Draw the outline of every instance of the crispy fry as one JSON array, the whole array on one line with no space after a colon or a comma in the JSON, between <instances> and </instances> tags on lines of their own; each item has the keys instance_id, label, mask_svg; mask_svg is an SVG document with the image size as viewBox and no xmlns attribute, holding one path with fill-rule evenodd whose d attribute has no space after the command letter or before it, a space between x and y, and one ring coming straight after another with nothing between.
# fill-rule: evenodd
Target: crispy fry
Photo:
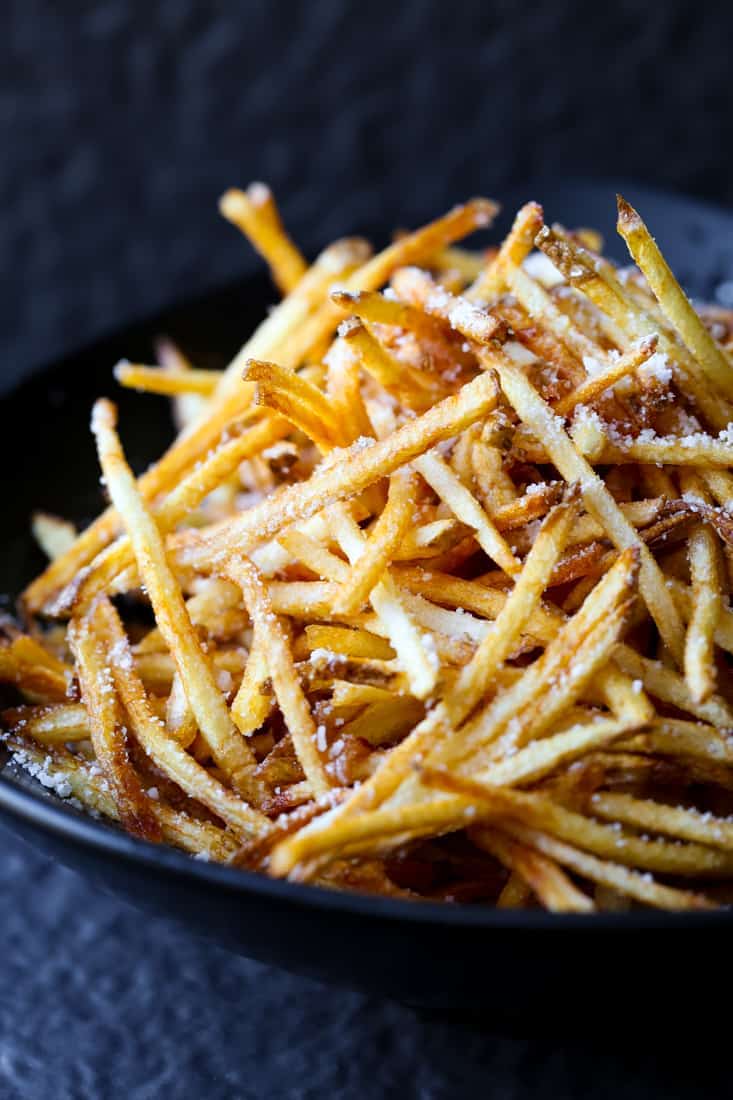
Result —
<instances>
[{"instance_id":1,"label":"crispy fry","mask_svg":"<svg viewBox=\"0 0 733 1100\"><path fill-rule=\"evenodd\" d=\"M411 521L417 480L407 471L398 471L390 477L390 487L388 500L369 538L368 544L358 560L358 568L352 568L348 582L343 586L335 605L335 611L345 614L351 614L360 610L394 556L400 542L403 538Z\"/></svg>"},{"instance_id":2,"label":"crispy fry","mask_svg":"<svg viewBox=\"0 0 733 1100\"><path fill-rule=\"evenodd\" d=\"M287 294L297 286L307 269L307 264L302 255L284 230L272 192L266 184L258 182L250 184L246 191L230 189L220 198L219 207L221 214L239 228L248 238L253 246L263 257L270 267L273 279L283 294Z\"/></svg>"},{"instance_id":3,"label":"crispy fry","mask_svg":"<svg viewBox=\"0 0 733 1100\"><path fill-rule=\"evenodd\" d=\"M293 741L296 753L314 794L318 796L328 791L331 786L316 744L316 726L301 688L285 633L275 615L265 587L255 567L244 556L229 559L225 568L228 577L241 589L250 616L257 630L276 698Z\"/></svg>"},{"instance_id":4,"label":"crispy fry","mask_svg":"<svg viewBox=\"0 0 733 1100\"><path fill-rule=\"evenodd\" d=\"M730 361L700 319L675 278L643 221L634 208L618 195L618 230L655 295L662 311L676 330L712 385L729 400L733 400L733 372Z\"/></svg>"},{"instance_id":5,"label":"crispy fry","mask_svg":"<svg viewBox=\"0 0 733 1100\"><path fill-rule=\"evenodd\" d=\"M160 533L143 503L123 454L115 429L115 409L107 402L98 402L95 406L92 425L97 441L100 460L113 501L126 524L141 576L146 584L159 626L177 666L190 706L200 730L218 763L242 793L252 793L250 774L253 759L245 741L235 729L208 662L195 635L178 586L170 570Z\"/></svg>"},{"instance_id":6,"label":"crispy fry","mask_svg":"<svg viewBox=\"0 0 733 1100\"><path fill-rule=\"evenodd\" d=\"M106 666L102 635L98 627L100 608L96 607L82 620L73 620L69 632L69 641L77 663L83 700L88 716L90 736L97 760L113 790L121 821L132 834L154 841L160 840L160 829L150 807L150 802L129 759L124 731L119 720L117 700L113 683Z\"/></svg>"},{"instance_id":7,"label":"crispy fry","mask_svg":"<svg viewBox=\"0 0 733 1100\"><path fill-rule=\"evenodd\" d=\"M184 371L169 370L121 361L114 369L114 376L119 385L145 392L174 396L184 394L193 394L208 397L212 395L221 377L220 372L190 368Z\"/></svg>"}]
</instances>

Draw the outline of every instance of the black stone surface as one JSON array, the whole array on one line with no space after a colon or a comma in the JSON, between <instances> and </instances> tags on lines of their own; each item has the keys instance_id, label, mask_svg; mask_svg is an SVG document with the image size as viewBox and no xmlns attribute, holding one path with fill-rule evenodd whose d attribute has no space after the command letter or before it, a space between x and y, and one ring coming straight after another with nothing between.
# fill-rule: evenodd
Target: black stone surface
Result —
<instances>
[{"instance_id":1,"label":"black stone surface","mask_svg":"<svg viewBox=\"0 0 733 1100\"><path fill-rule=\"evenodd\" d=\"M288 222L309 250L340 233L415 222L474 192L503 193L523 178L564 174L638 179L733 203L729 5L618 1L612 5L416 0L351 4L322 0L276 0L235 4L210 0L3 0L0 33L0 390L34 367L141 313L229 278L255 264L239 237L215 215L216 198L226 186L264 177L277 189ZM489 1036L418 1017L407 1008L321 987L234 957L165 923L145 918L22 845L3 830L0 834L0 922L5 950L0 975L0 1096L3 1100L312 1097L600 1097L725 1095L730 1088L725 1049L628 1034L623 1025L591 1046L566 1038L514 1040ZM680 1006L681 1013L701 1014L714 993L710 976L702 974L700 1004ZM645 994L631 975L633 996Z\"/></svg>"},{"instance_id":2,"label":"black stone surface","mask_svg":"<svg viewBox=\"0 0 733 1100\"><path fill-rule=\"evenodd\" d=\"M173 924L148 918L101 894L67 870L46 861L1 830L0 915L4 949L0 986L0 1095L5 1100L161 1100L262 1100L380 1100L385 1097L449 1100L459 1097L571 1100L641 1100L655 1095L685 1099L728 1094L729 1073L724 1042L672 1042L649 1031L630 1033L621 1019L615 1032L580 1041L563 1034L562 1020L549 1022L556 1034L550 1039L518 1040L488 1035L415 1015L412 1009L317 985L239 958L180 932ZM707 976L701 975L701 1004L681 1006L681 1011L705 1012ZM593 995L578 989L593 1015ZM486 990L487 1000L502 996L499 988ZM631 980L630 995L645 994ZM599 972L596 995L602 997L602 976Z\"/></svg>"}]
</instances>

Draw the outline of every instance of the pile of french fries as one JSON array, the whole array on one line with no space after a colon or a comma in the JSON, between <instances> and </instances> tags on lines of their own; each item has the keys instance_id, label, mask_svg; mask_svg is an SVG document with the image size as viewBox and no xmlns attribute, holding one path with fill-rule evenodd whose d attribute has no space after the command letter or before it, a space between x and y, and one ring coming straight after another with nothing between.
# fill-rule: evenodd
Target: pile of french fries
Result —
<instances>
[{"instance_id":1,"label":"pile of french fries","mask_svg":"<svg viewBox=\"0 0 733 1100\"><path fill-rule=\"evenodd\" d=\"M622 270L603 257L597 233L546 225L538 203L524 205L500 248L473 251L456 243L493 222L495 203L475 199L375 254L363 239L337 240L309 266L288 236L267 187L227 192L220 209L266 259L282 298L223 373L196 369L171 342L160 343L158 367L121 363L115 373L121 385L172 397L179 436L162 458L137 479L125 459L111 402L97 401L91 421L110 507L79 535L67 520L37 514L33 531L51 562L21 597L18 622L4 622L0 674L16 695L2 715L5 742L17 762L58 794L149 841L173 844L197 856L300 881L398 896L582 912L646 906L696 910L726 903L733 877L733 615L727 600L733 572L733 315L689 303L637 211L619 198L618 228L634 263Z\"/></svg>"}]
</instances>

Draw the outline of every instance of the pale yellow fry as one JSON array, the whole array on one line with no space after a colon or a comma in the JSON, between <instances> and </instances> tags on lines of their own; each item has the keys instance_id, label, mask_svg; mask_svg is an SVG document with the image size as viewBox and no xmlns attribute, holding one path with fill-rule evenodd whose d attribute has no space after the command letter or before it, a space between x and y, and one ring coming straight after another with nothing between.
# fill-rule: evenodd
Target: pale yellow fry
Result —
<instances>
[{"instance_id":1,"label":"pale yellow fry","mask_svg":"<svg viewBox=\"0 0 733 1100\"><path fill-rule=\"evenodd\" d=\"M520 265L533 249L535 237L542 225L544 216L542 208L537 202L529 202L520 208L510 229L493 261L486 266L465 294L470 300L489 300L504 289L508 270Z\"/></svg>"},{"instance_id":2,"label":"pale yellow fry","mask_svg":"<svg viewBox=\"0 0 733 1100\"><path fill-rule=\"evenodd\" d=\"M366 407L361 388L362 381L359 361L357 357L344 339L340 335L331 346L324 361L327 367L327 397L334 416L341 427L342 435L346 442L351 443L362 437L374 437L375 430Z\"/></svg>"},{"instance_id":3,"label":"pale yellow fry","mask_svg":"<svg viewBox=\"0 0 733 1100\"><path fill-rule=\"evenodd\" d=\"M219 206L221 214L245 234L254 248L261 254L270 267L273 280L284 295L288 294L296 287L309 267L300 252L285 231L270 187L260 182L254 182L244 191L234 188L228 190L220 199Z\"/></svg>"},{"instance_id":4,"label":"pale yellow fry","mask_svg":"<svg viewBox=\"0 0 733 1100\"><path fill-rule=\"evenodd\" d=\"M437 656L430 647L434 644L431 637L421 633L412 617L403 606L397 586L390 575L386 574L370 592L369 599L410 682L412 693L418 698L423 699L428 697L434 689L437 681L438 663ZM330 511L334 534L353 566L365 552L367 541L345 506L341 504L334 504Z\"/></svg>"},{"instance_id":5,"label":"pale yellow fry","mask_svg":"<svg viewBox=\"0 0 733 1100\"><path fill-rule=\"evenodd\" d=\"M243 736L249 736L262 726L271 712L273 703L271 691L266 686L269 679L267 652L262 635L262 628L256 623L253 629L253 639L241 684L231 706L231 716Z\"/></svg>"},{"instance_id":6,"label":"pale yellow fry","mask_svg":"<svg viewBox=\"0 0 733 1100\"><path fill-rule=\"evenodd\" d=\"M392 560L412 521L416 489L416 478L407 470L398 470L391 477L387 502L369 535L368 541L355 567L350 570L349 579L342 587L334 609L343 614L357 613L368 599L369 595Z\"/></svg>"},{"instance_id":7,"label":"pale yellow fry","mask_svg":"<svg viewBox=\"0 0 733 1100\"><path fill-rule=\"evenodd\" d=\"M692 435L669 435L646 441L630 435L622 436L615 433L610 438L599 419L596 424L599 431L595 441L583 447L583 453L589 455L595 463L612 464L635 463L690 466L704 470L714 467L724 467L733 465L733 445L729 442L700 432Z\"/></svg>"},{"instance_id":8,"label":"pale yellow fry","mask_svg":"<svg viewBox=\"0 0 733 1100\"><path fill-rule=\"evenodd\" d=\"M592 721L580 723L564 731L532 742L514 754L476 773L474 778L494 786L512 786L530 783L550 773L560 766L580 757L593 749L605 747L637 727L635 723L614 719L597 719Z\"/></svg>"},{"instance_id":9,"label":"pale yellow fry","mask_svg":"<svg viewBox=\"0 0 733 1100\"><path fill-rule=\"evenodd\" d=\"M712 695L702 703L695 702L684 679L658 661L643 657L629 646L621 645L615 649L614 657L624 672L635 679L640 680L649 694L720 728L733 730L733 711L727 702L719 695Z\"/></svg>"},{"instance_id":10,"label":"pale yellow fry","mask_svg":"<svg viewBox=\"0 0 733 1100\"><path fill-rule=\"evenodd\" d=\"M695 758L707 762L733 764L733 740L710 725L702 723L664 717L656 719L643 733L622 740L616 747L622 751L637 752Z\"/></svg>"},{"instance_id":11,"label":"pale yellow fry","mask_svg":"<svg viewBox=\"0 0 733 1100\"><path fill-rule=\"evenodd\" d=\"M620 793L603 791L592 795L590 802L593 813L605 820L616 821L645 831L664 834L687 841L695 842L728 851L733 851L733 823L729 820L692 809L685 809Z\"/></svg>"},{"instance_id":12,"label":"pale yellow fry","mask_svg":"<svg viewBox=\"0 0 733 1100\"><path fill-rule=\"evenodd\" d=\"M114 368L114 378L122 386L144 392L174 396L182 394L192 394L209 396L213 393L221 378L221 372L216 371L190 368L185 370L173 370L120 361Z\"/></svg>"},{"instance_id":13,"label":"pale yellow fry","mask_svg":"<svg viewBox=\"0 0 733 1100\"><path fill-rule=\"evenodd\" d=\"M109 493L127 529L135 555L138 569L154 611L157 624L174 660L199 729L218 764L242 794L252 793L251 771L255 762L249 747L234 726L210 665L192 625L179 587L168 562L161 534L143 501L124 456L115 428L115 409L108 401L98 401L94 407L92 426Z\"/></svg>"},{"instance_id":14,"label":"pale yellow fry","mask_svg":"<svg viewBox=\"0 0 733 1100\"><path fill-rule=\"evenodd\" d=\"M324 579L339 581L344 583L348 581L351 575L348 564L331 552L318 541L295 527L290 527L277 536L278 543L285 548L295 561L299 561L318 576ZM334 611L338 609L334 604Z\"/></svg>"},{"instance_id":15,"label":"pale yellow fry","mask_svg":"<svg viewBox=\"0 0 733 1100\"><path fill-rule=\"evenodd\" d=\"M324 767L316 743L316 726L299 681L286 635L272 608L267 590L254 565L243 556L230 558L225 566L226 576L241 589L250 617L259 630L260 640L276 698L291 737L299 761L315 795L323 794L332 786Z\"/></svg>"},{"instance_id":16,"label":"pale yellow fry","mask_svg":"<svg viewBox=\"0 0 733 1100\"><path fill-rule=\"evenodd\" d=\"M591 899L576 887L553 860L534 851L498 830L485 828L478 828L471 831L471 839L477 846L491 854L506 867L520 876L522 882L527 883L547 909L554 912L593 912L595 907Z\"/></svg>"},{"instance_id":17,"label":"pale yellow fry","mask_svg":"<svg viewBox=\"0 0 733 1100\"><path fill-rule=\"evenodd\" d=\"M90 733L86 708L81 704L56 704L48 706L22 706L4 710L2 716L4 726L22 736L29 736L39 743L49 745L62 745L66 743L89 739Z\"/></svg>"},{"instance_id":18,"label":"pale yellow fry","mask_svg":"<svg viewBox=\"0 0 733 1100\"><path fill-rule=\"evenodd\" d=\"M314 623L305 627L305 634L308 646L311 650L325 649L348 656L389 660L395 657L395 652L388 642L377 635L364 630L347 627L330 626Z\"/></svg>"},{"instance_id":19,"label":"pale yellow fry","mask_svg":"<svg viewBox=\"0 0 733 1100\"><path fill-rule=\"evenodd\" d=\"M198 729L195 719L188 702L180 675L177 671L173 677L170 692L166 706L166 727L169 733L186 749L190 746L198 734Z\"/></svg>"},{"instance_id":20,"label":"pale yellow fry","mask_svg":"<svg viewBox=\"0 0 733 1100\"><path fill-rule=\"evenodd\" d=\"M598 398L611 386L632 373L655 353L659 338L655 335L641 340L627 352L611 363L598 373L589 377L573 391L556 403L554 407L556 414L563 416L569 416L578 405L590 404Z\"/></svg>"},{"instance_id":21,"label":"pale yellow fry","mask_svg":"<svg viewBox=\"0 0 733 1100\"><path fill-rule=\"evenodd\" d=\"M730 400L733 400L733 368L730 361L701 320L670 269L660 250L637 211L619 195L618 200L618 231L624 240L634 260L644 275L668 321L672 324L712 385Z\"/></svg>"},{"instance_id":22,"label":"pale yellow fry","mask_svg":"<svg viewBox=\"0 0 733 1100\"><path fill-rule=\"evenodd\" d=\"M490 517L441 456L436 451L430 451L416 458L413 465L459 520L475 530L478 543L487 555L506 572L513 576L522 567L506 541L496 528Z\"/></svg>"},{"instance_id":23,"label":"pale yellow fry","mask_svg":"<svg viewBox=\"0 0 733 1100\"><path fill-rule=\"evenodd\" d=\"M692 613L689 620L685 644L684 663L685 677L693 700L697 703L702 703L712 695L716 684L715 651L715 635L722 605L721 570L717 537L707 525L699 525L690 535L688 543L688 554L692 587Z\"/></svg>"},{"instance_id":24,"label":"pale yellow fry","mask_svg":"<svg viewBox=\"0 0 733 1100\"><path fill-rule=\"evenodd\" d=\"M58 517L44 512L35 512L32 518L32 532L36 541L49 560L53 561L69 551L77 537L76 529L73 524Z\"/></svg>"},{"instance_id":25,"label":"pale yellow fry","mask_svg":"<svg viewBox=\"0 0 733 1100\"><path fill-rule=\"evenodd\" d=\"M505 823L514 822L540 830L601 857L647 870L703 878L706 874L725 875L733 864L732 855L694 843L679 845L622 832L562 806L543 794L501 788L461 777L447 771L423 769L421 773L423 781L431 786L456 793L433 805L437 820L447 824L452 810L456 821L466 819L465 804L473 805L475 814L484 806ZM408 807L418 821L420 807ZM430 817L429 806L425 811L425 828Z\"/></svg>"}]
</instances>

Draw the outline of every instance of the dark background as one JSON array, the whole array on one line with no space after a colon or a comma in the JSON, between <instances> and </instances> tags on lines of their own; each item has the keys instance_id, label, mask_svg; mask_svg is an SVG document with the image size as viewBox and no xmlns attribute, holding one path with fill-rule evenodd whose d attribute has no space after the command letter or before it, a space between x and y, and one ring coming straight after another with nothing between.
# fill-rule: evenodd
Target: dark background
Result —
<instances>
[{"instance_id":1,"label":"dark background","mask_svg":"<svg viewBox=\"0 0 733 1100\"><path fill-rule=\"evenodd\" d=\"M227 186L261 178L273 184L294 234L311 251L337 234L415 223L476 192L501 195L527 179L590 176L616 181L634 179L733 204L730 7L685 2L592 4L559 0L544 4L447 0L243 3L3 0L0 33L0 388L34 367L141 313L226 280L256 265L246 245L216 214L216 199ZM0 1097L40 1098L277 1097L489 1096L516 1097L696 1096L728 1092L724 1052L662 1043L620 1032L594 1042L493 1039L415 1017L409 1010L313 985L227 955L164 924L141 917L1 833L0 920L6 946L0 978Z\"/></svg>"},{"instance_id":2,"label":"dark background","mask_svg":"<svg viewBox=\"0 0 733 1100\"><path fill-rule=\"evenodd\" d=\"M489 0L244 0L3 0L0 34L0 252L4 278L0 306L0 373L12 375L135 315L227 279L254 263L246 245L216 213L216 199L227 186L262 178L274 186L291 229L310 251L337 234L416 223L477 192L500 197L511 185L540 177L599 176L613 180L633 178L729 203L733 200L730 46L731 5L665 0L659 3Z\"/></svg>"}]
</instances>

